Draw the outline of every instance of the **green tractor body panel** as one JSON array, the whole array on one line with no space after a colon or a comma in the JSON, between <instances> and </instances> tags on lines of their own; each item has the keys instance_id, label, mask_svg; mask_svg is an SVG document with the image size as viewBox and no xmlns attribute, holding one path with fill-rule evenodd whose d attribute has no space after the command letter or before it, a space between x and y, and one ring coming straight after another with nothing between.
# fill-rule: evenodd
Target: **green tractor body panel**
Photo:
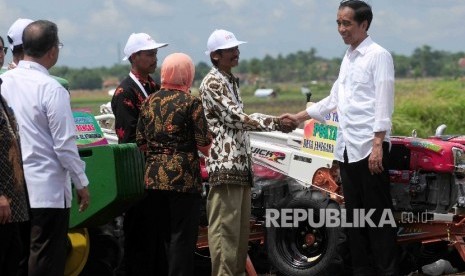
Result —
<instances>
[{"instance_id":1,"label":"green tractor body panel","mask_svg":"<svg viewBox=\"0 0 465 276\"><path fill-rule=\"evenodd\" d=\"M86 164L85 172L89 180L89 190L91 197L91 203L86 211L82 212L78 212L79 206L77 199L77 195L74 191L69 228L75 228L90 227L99 226L107 223L124 212L131 205L140 199L144 193L144 181L145 159L142 153L134 143L126 144L108 144L103 136L102 131L95 119L91 114L83 112L73 112L76 126L76 140L79 150L79 154L81 158Z\"/></svg>"},{"instance_id":2,"label":"green tractor body panel","mask_svg":"<svg viewBox=\"0 0 465 276\"><path fill-rule=\"evenodd\" d=\"M81 158L86 164L85 172L89 180L89 190L91 197L91 203L86 211L82 212L78 212L79 206L75 192L71 209L70 228L92 227L102 225L107 223L124 212L131 205L140 199L144 193L144 156L135 144L111 144L78 149Z\"/></svg>"}]
</instances>

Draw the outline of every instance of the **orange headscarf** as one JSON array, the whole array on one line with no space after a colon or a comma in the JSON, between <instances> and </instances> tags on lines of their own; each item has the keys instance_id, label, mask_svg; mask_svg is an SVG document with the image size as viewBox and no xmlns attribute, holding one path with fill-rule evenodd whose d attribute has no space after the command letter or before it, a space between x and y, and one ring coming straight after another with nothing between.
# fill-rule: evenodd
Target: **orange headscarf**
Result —
<instances>
[{"instance_id":1,"label":"orange headscarf","mask_svg":"<svg viewBox=\"0 0 465 276\"><path fill-rule=\"evenodd\" d=\"M183 53L175 53L167 56L164 60L161 69L161 89L173 89L182 91L188 93L193 81L195 69L192 59L187 55Z\"/></svg>"}]
</instances>

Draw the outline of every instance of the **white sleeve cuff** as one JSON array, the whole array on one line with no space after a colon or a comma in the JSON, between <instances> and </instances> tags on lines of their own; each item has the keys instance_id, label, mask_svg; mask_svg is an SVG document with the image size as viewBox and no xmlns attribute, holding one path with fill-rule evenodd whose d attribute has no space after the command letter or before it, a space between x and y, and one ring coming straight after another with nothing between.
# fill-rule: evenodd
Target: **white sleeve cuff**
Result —
<instances>
[{"instance_id":1,"label":"white sleeve cuff","mask_svg":"<svg viewBox=\"0 0 465 276\"><path fill-rule=\"evenodd\" d=\"M322 123L326 123L325 117L322 115L320 111L319 104L313 104L306 109L306 110L309 116L314 119Z\"/></svg>"},{"instance_id":2,"label":"white sleeve cuff","mask_svg":"<svg viewBox=\"0 0 465 276\"><path fill-rule=\"evenodd\" d=\"M379 120L375 122L375 125L373 131L375 132L379 132L386 131L391 129L391 120L387 119L383 119L385 120Z\"/></svg>"}]
</instances>

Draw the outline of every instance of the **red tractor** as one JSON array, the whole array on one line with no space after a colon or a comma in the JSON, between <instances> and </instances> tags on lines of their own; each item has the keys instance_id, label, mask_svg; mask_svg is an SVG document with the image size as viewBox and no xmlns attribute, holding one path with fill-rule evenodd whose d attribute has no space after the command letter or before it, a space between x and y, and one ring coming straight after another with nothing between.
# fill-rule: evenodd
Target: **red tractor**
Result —
<instances>
[{"instance_id":1,"label":"red tractor","mask_svg":"<svg viewBox=\"0 0 465 276\"><path fill-rule=\"evenodd\" d=\"M256 271L265 272L273 270L284 275L344 275L345 271L350 271L348 250L345 245L346 236L342 227L313 226L303 220L292 227L276 227L266 224L268 211L285 209L340 210L344 208L344 200L337 165L333 160L331 152L335 144L334 123L338 116L330 115L326 125L317 125L311 121L302 129L286 134L276 132L266 133L251 133L251 145L254 164L255 186L252 191L252 213L249 255L252 261L248 263L248 273L253 276ZM425 139L413 137L392 137L390 172L391 190L398 232L398 241L402 249L403 270L406 274L440 258L449 258L454 265L461 269L465 267L465 244L463 240L465 227L465 146L453 141L436 137ZM73 230L82 241L80 249L86 254L74 263L75 271L83 270L88 274L99 265L95 261L109 263L109 267L114 266L119 256L118 245L119 225L102 230L101 225L110 221L129 203L137 198L138 190L134 189L121 196L117 190L117 200L98 207L86 218L82 218L76 213L72 216ZM101 161L113 164L106 171L114 169L112 174L124 178L139 181L143 167L133 145L126 149L127 153L118 145L106 145L81 149L82 158L91 159L106 155ZM205 264L205 270L197 275L208 274L208 254L207 223L205 218L199 229L198 248L199 264ZM84 134L83 138L97 139L86 143L95 143L104 138L109 141L115 141L111 128L111 113L97 118L104 127L100 137ZM116 165L112 156L123 153L131 157L134 164ZM107 179L108 175L97 176L90 189L97 189ZM97 173L102 171L98 162L87 167ZM103 252L92 252L93 244L103 244ZM208 178L204 170L205 194L208 187ZM104 191L90 191L94 196ZM84 132L90 128L83 127Z\"/></svg>"},{"instance_id":2,"label":"red tractor","mask_svg":"<svg viewBox=\"0 0 465 276\"><path fill-rule=\"evenodd\" d=\"M428 139L422 139L414 137L392 137L392 145L389 171L394 209L394 215L398 229L398 240L402 254L402 271L407 274L441 258L449 258L455 267L465 269L465 244L463 238L465 234L465 148L458 136L453 139L433 137ZM257 196L254 200L255 214L263 213L265 208L334 209L343 208L344 204L337 165L325 156L309 153L304 147L320 142L309 142L304 131L296 131L291 135L259 133L252 134L252 150L254 158ZM313 227L304 220L295 227L280 228L270 227L266 228L266 245L269 260L276 270L285 275L344 275L350 270L344 232L342 228L334 227ZM269 156L280 155L280 160L276 161ZM332 148L327 146L320 149Z\"/></svg>"}]
</instances>

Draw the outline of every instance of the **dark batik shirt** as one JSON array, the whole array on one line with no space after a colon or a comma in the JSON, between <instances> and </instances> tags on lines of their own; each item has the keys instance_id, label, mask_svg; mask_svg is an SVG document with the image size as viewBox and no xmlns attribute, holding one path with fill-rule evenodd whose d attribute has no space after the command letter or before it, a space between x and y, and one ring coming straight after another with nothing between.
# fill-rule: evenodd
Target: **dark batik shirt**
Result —
<instances>
[{"instance_id":1,"label":"dark batik shirt","mask_svg":"<svg viewBox=\"0 0 465 276\"><path fill-rule=\"evenodd\" d=\"M149 97L142 105L141 112L137 128L137 144L142 148L146 148L146 163L145 184L147 189L154 189L174 191L178 192L197 193L201 191L201 179L197 146L206 146L210 144L211 138L200 99L186 93L178 91L161 90L149 96Z\"/></svg>"},{"instance_id":2,"label":"dark batik shirt","mask_svg":"<svg viewBox=\"0 0 465 276\"><path fill-rule=\"evenodd\" d=\"M12 222L20 222L29 220L29 204L22 163L18 130L17 129L17 124L10 108L9 109L1 96L0 97L0 196L2 195L6 197L10 200L10 207L12 215Z\"/></svg>"},{"instance_id":3,"label":"dark batik shirt","mask_svg":"<svg viewBox=\"0 0 465 276\"><path fill-rule=\"evenodd\" d=\"M111 102L112 111L115 116L115 129L119 143L135 143L136 135L136 128L141 106L146 97L133 79L128 75L120 84L116 89ZM149 95L160 89L160 86L154 82L150 75L148 81L143 82L134 71L133 72L145 89L148 95Z\"/></svg>"}]
</instances>

